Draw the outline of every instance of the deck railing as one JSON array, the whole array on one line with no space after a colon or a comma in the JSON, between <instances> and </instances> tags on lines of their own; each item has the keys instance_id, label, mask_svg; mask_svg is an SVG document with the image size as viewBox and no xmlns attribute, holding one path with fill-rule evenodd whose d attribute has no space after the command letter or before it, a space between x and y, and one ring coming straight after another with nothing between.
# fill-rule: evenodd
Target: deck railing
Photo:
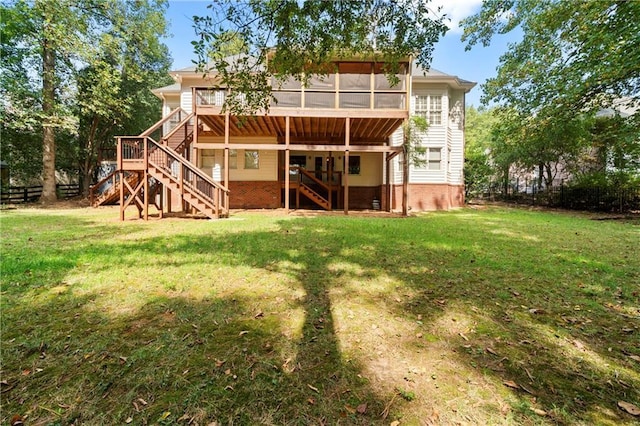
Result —
<instances>
[{"instance_id":1,"label":"deck railing","mask_svg":"<svg viewBox=\"0 0 640 426\"><path fill-rule=\"evenodd\" d=\"M340 109L377 109L403 110L408 109L407 92L404 77L396 87L389 84L384 74L345 74L341 75L331 74L323 80L316 78L312 79L306 87L295 81L279 85L273 82L271 108ZM225 89L193 88L194 107L203 106L209 106L222 107L229 92Z\"/></svg>"}]
</instances>

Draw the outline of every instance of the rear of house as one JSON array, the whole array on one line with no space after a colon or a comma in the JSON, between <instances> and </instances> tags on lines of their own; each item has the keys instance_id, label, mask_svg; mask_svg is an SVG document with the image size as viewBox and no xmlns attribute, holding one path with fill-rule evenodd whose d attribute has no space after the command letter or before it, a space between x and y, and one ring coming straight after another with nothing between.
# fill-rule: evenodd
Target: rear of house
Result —
<instances>
[{"instance_id":1,"label":"rear of house","mask_svg":"<svg viewBox=\"0 0 640 426\"><path fill-rule=\"evenodd\" d=\"M430 125L422 138L426 159L424 164L409 167L407 206L414 211L445 209L462 206L464 202L463 157L464 147L464 95L476 84L432 69L427 72L405 61L398 75L399 83L391 87L380 63L365 61L336 61L334 74L311 78L306 88L293 79L274 89L275 99L268 113L240 119L223 113L221 107L228 92L225 88L209 89L212 85L191 67L171 72L176 84L153 90L163 102L164 117L179 108L195 115L196 122L190 158L202 172L228 187L230 208L282 208L367 209L400 210L403 204L402 123L412 114L425 116Z\"/></svg>"}]
</instances>

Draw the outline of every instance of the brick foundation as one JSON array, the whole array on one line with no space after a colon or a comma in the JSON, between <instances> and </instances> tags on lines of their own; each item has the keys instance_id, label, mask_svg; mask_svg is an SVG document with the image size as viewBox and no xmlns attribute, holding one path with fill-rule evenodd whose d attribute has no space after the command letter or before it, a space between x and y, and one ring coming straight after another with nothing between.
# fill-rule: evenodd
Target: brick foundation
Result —
<instances>
[{"instance_id":1,"label":"brick foundation","mask_svg":"<svg viewBox=\"0 0 640 426\"><path fill-rule=\"evenodd\" d=\"M424 211L447 210L464 206L464 185L434 184L408 184L408 205L411 211ZM392 210L402 210L402 201L403 189L402 185L395 185L392 189ZM386 208L386 199L384 204Z\"/></svg>"},{"instance_id":2,"label":"brick foundation","mask_svg":"<svg viewBox=\"0 0 640 426\"><path fill-rule=\"evenodd\" d=\"M349 209L362 210L368 209L372 209L372 206L374 198L381 200L381 187L353 187L349 186Z\"/></svg>"},{"instance_id":3,"label":"brick foundation","mask_svg":"<svg viewBox=\"0 0 640 426\"><path fill-rule=\"evenodd\" d=\"M230 195L229 193L230 207L235 209L239 208L256 209L262 208L273 209L281 207L281 190L279 181L231 181L229 184Z\"/></svg>"}]
</instances>

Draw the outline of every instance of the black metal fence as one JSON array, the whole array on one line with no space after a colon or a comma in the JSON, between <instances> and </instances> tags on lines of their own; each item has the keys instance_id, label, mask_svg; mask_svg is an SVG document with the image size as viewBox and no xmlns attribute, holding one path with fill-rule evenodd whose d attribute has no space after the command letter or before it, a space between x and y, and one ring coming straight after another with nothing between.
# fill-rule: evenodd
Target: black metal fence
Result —
<instances>
[{"instance_id":1,"label":"black metal fence","mask_svg":"<svg viewBox=\"0 0 640 426\"><path fill-rule=\"evenodd\" d=\"M10 186L1 188L0 192L2 204L15 204L22 203L37 202L42 194L43 188L41 184L36 186ZM58 197L63 199L76 197L81 195L81 190L79 184L57 184L56 189Z\"/></svg>"},{"instance_id":2,"label":"black metal fence","mask_svg":"<svg viewBox=\"0 0 640 426\"><path fill-rule=\"evenodd\" d=\"M613 187L581 187L565 185L554 186L540 189L534 185L528 186L510 185L506 186L494 184L479 198L485 199L556 208L591 211L608 212L621 212L640 211L640 187L631 188Z\"/></svg>"}]
</instances>

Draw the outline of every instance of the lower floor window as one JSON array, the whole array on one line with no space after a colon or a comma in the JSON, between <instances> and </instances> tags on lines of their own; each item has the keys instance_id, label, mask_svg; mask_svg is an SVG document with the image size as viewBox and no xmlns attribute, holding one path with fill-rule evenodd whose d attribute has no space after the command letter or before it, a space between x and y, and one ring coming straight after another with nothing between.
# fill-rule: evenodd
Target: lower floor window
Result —
<instances>
[{"instance_id":1,"label":"lower floor window","mask_svg":"<svg viewBox=\"0 0 640 426\"><path fill-rule=\"evenodd\" d=\"M359 175L360 173L361 162L360 161L360 156L349 156L348 173L352 175Z\"/></svg>"},{"instance_id":2,"label":"lower floor window","mask_svg":"<svg viewBox=\"0 0 640 426\"><path fill-rule=\"evenodd\" d=\"M259 151L255 150L245 150L245 169L259 169Z\"/></svg>"},{"instance_id":3,"label":"lower floor window","mask_svg":"<svg viewBox=\"0 0 640 426\"><path fill-rule=\"evenodd\" d=\"M441 170L442 157L441 159L442 148L428 148L427 153L427 170Z\"/></svg>"}]
</instances>

